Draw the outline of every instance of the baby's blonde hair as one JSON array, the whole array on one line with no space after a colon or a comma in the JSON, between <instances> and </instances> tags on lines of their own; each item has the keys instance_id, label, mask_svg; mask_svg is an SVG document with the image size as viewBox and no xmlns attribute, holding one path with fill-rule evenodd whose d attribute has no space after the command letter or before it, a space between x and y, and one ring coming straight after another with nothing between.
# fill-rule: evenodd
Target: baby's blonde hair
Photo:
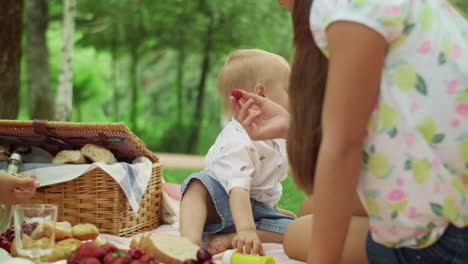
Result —
<instances>
[{"instance_id":1,"label":"baby's blonde hair","mask_svg":"<svg viewBox=\"0 0 468 264\"><path fill-rule=\"evenodd\" d=\"M217 82L217 89L222 101L222 111L225 116L230 115L229 98L233 89L240 89L251 93L257 84L261 84L267 87L273 87L278 85L282 85L287 88L289 80L290 68L288 62L281 56L265 51L257 49L241 49L233 52L229 55L223 67L218 75Z\"/></svg>"}]
</instances>

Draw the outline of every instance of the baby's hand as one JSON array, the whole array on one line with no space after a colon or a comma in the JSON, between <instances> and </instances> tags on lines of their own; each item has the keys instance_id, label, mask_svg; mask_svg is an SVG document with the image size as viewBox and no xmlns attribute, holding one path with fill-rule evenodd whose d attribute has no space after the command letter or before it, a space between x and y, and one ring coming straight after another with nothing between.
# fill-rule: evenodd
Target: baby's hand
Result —
<instances>
[{"instance_id":1,"label":"baby's hand","mask_svg":"<svg viewBox=\"0 0 468 264\"><path fill-rule=\"evenodd\" d=\"M285 210L280 208L276 206L275 205L275 209L276 209L281 213L287 216L289 216L293 218L297 218L296 214L288 210Z\"/></svg>"},{"instance_id":2,"label":"baby's hand","mask_svg":"<svg viewBox=\"0 0 468 264\"><path fill-rule=\"evenodd\" d=\"M262 247L262 243L259 238L255 230L251 230L253 231L242 231L238 232L236 236L233 238L232 242L233 248L237 249L238 251L239 252L249 254L260 255L264 256L264 252Z\"/></svg>"},{"instance_id":3,"label":"baby's hand","mask_svg":"<svg viewBox=\"0 0 468 264\"><path fill-rule=\"evenodd\" d=\"M26 179L24 176L19 175L0 173L0 202L9 205L17 204L25 202L34 196L36 188L40 185L37 180L35 175Z\"/></svg>"}]
</instances>

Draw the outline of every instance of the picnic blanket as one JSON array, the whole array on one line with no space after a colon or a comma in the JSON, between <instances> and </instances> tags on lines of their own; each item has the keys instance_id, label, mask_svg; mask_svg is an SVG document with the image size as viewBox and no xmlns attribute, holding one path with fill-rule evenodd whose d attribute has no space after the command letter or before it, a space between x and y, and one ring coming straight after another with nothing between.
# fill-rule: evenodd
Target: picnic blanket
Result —
<instances>
[{"instance_id":1,"label":"picnic blanket","mask_svg":"<svg viewBox=\"0 0 468 264\"><path fill-rule=\"evenodd\" d=\"M266 255L271 256L275 258L277 264L303 264L304 262L293 260L289 258L285 253L282 244L270 243L263 243L264 250ZM118 237L114 236L106 235L100 235L101 238L105 239L111 243L124 248L128 247L133 237L129 238ZM178 225L163 225L152 231L153 232L159 232L179 236ZM214 260L221 264L221 254L217 254L219 255L214 256ZM142 234L134 236L137 237Z\"/></svg>"}]
</instances>

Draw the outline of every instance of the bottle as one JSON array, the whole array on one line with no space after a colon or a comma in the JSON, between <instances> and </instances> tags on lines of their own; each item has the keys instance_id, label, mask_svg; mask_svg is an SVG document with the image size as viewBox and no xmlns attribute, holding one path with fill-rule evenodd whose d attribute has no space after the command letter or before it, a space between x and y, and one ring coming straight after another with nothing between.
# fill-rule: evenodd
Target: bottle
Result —
<instances>
[{"instance_id":1,"label":"bottle","mask_svg":"<svg viewBox=\"0 0 468 264\"><path fill-rule=\"evenodd\" d=\"M22 160L21 155L15 152L10 156L9 160L9 164L7 169L7 173L11 174L15 174L19 172L20 167L22 163Z\"/></svg>"},{"instance_id":2,"label":"bottle","mask_svg":"<svg viewBox=\"0 0 468 264\"><path fill-rule=\"evenodd\" d=\"M236 249L232 249L224 252L222 258L223 264L276 264L276 262L274 258L269 256L259 256L240 253L235 250Z\"/></svg>"},{"instance_id":3,"label":"bottle","mask_svg":"<svg viewBox=\"0 0 468 264\"><path fill-rule=\"evenodd\" d=\"M13 209L12 206L1 204L0 205L0 233L2 233L6 231L9 227L11 223ZM9 163L7 169L7 173L10 174L14 174L19 172L20 167L22 163L21 155L17 153L13 153L10 157L9 159Z\"/></svg>"}]
</instances>

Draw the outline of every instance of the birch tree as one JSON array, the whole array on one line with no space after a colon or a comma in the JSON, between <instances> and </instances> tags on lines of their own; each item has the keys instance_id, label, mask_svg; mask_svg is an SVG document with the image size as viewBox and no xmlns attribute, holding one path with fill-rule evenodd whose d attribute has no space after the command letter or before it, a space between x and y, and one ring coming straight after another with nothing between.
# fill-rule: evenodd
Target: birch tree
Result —
<instances>
[{"instance_id":1,"label":"birch tree","mask_svg":"<svg viewBox=\"0 0 468 264\"><path fill-rule=\"evenodd\" d=\"M59 84L57 92L57 97L55 113L55 120L60 121L66 121L70 120L71 115L73 95L72 78L72 61L74 38L74 29L75 25L74 21L75 11L75 0L64 0L63 27L63 43L61 63L61 68L59 78Z\"/></svg>"}]
</instances>

